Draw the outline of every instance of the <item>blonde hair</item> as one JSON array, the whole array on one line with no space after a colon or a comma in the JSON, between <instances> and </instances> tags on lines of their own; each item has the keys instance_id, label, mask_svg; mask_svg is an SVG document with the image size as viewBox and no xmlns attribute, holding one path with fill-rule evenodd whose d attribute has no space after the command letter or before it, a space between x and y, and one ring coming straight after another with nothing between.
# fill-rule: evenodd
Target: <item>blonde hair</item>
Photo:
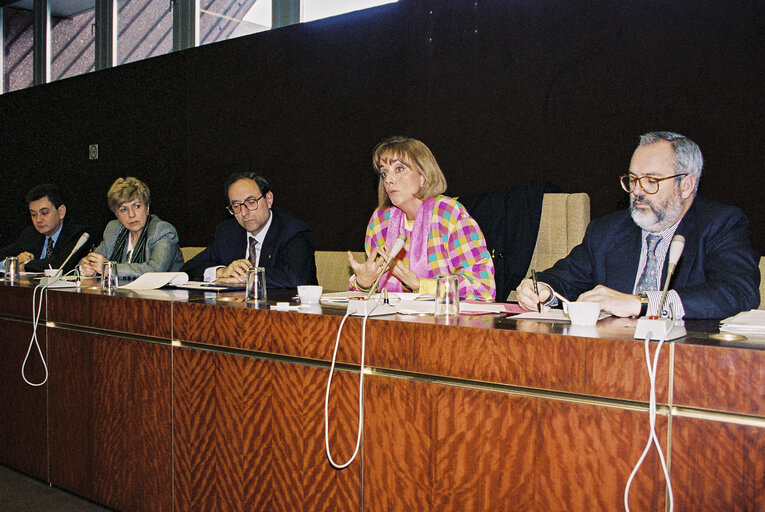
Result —
<instances>
[{"instance_id":1,"label":"blonde hair","mask_svg":"<svg viewBox=\"0 0 765 512\"><path fill-rule=\"evenodd\" d=\"M375 147L372 157L374 170L379 174L382 158L397 158L424 177L425 181L415 196L419 199L424 200L445 193L447 186L446 179L430 149L421 141L407 137L394 136L383 141ZM382 209L392 205L384 186L383 179L379 179L378 188L378 207Z\"/></svg>"},{"instance_id":2,"label":"blonde hair","mask_svg":"<svg viewBox=\"0 0 765 512\"><path fill-rule=\"evenodd\" d=\"M118 207L124 203L135 199L139 199L148 207L150 203L150 193L149 188L145 183L134 177L127 177L125 178L119 178L112 184L107 193L108 204L110 209L116 214Z\"/></svg>"}]
</instances>

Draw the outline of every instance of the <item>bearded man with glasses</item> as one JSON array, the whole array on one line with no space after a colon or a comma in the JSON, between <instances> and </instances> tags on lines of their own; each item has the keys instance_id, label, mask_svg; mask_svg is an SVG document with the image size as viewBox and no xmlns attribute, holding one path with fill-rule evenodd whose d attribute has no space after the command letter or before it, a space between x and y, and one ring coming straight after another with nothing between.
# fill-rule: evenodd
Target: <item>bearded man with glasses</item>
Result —
<instances>
[{"instance_id":1,"label":"bearded man with glasses","mask_svg":"<svg viewBox=\"0 0 765 512\"><path fill-rule=\"evenodd\" d=\"M220 283L245 283L248 268L252 266L265 267L267 288L293 288L305 284L317 284L312 231L304 221L295 218L273 206L274 196L267 179L254 173L234 173L227 181L225 187L227 211L233 217L217 225L214 240L206 249L184 264L182 269L193 280L214 281Z\"/></svg>"},{"instance_id":2,"label":"bearded man with glasses","mask_svg":"<svg viewBox=\"0 0 765 512\"><path fill-rule=\"evenodd\" d=\"M759 258L751 246L748 220L740 209L710 201L696 195L703 165L700 148L690 139L672 132L653 132L642 136L632 158L628 173L620 177L621 187L631 195L629 209L592 221L588 227L583 242L547 271L537 273L539 294L535 293L532 279L523 280L517 289L520 306L535 311L540 302L546 310L555 305L554 290L568 299L599 302L603 311L616 316L668 315L671 308L675 318L724 318L759 306ZM667 253L673 235L684 235L685 248L674 273L663 311L658 310L667 269Z\"/></svg>"}]
</instances>

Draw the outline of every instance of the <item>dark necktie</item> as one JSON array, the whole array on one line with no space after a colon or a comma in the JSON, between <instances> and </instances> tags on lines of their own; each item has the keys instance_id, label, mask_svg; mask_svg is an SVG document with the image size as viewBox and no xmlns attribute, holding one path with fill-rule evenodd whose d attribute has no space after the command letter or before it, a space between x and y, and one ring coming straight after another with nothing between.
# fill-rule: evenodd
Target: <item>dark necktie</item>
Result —
<instances>
[{"instance_id":1,"label":"dark necktie","mask_svg":"<svg viewBox=\"0 0 765 512\"><path fill-rule=\"evenodd\" d=\"M256 239L251 237L249 240L249 259L252 265L255 266L257 265L257 254L256 247L257 243L258 243Z\"/></svg>"},{"instance_id":2,"label":"dark necktie","mask_svg":"<svg viewBox=\"0 0 765 512\"><path fill-rule=\"evenodd\" d=\"M656 255L656 248L662 236L653 234L646 237L647 245L647 260L643 272L636 288L637 292L655 291L659 289L658 284L660 270L658 266L658 259Z\"/></svg>"},{"instance_id":3,"label":"dark necktie","mask_svg":"<svg viewBox=\"0 0 765 512\"><path fill-rule=\"evenodd\" d=\"M53 247L54 243L51 237L47 237L47 244L45 256L45 259L50 259L53 255Z\"/></svg>"}]
</instances>

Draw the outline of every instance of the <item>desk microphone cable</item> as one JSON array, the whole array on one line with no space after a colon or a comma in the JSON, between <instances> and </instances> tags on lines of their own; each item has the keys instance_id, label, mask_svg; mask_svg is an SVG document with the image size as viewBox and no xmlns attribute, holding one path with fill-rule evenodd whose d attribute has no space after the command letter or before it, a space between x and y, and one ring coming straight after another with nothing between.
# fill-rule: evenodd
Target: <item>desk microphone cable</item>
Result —
<instances>
[{"instance_id":1,"label":"desk microphone cable","mask_svg":"<svg viewBox=\"0 0 765 512\"><path fill-rule=\"evenodd\" d=\"M626 512L630 511L628 503L630 486L639 468L650 450L652 443L655 445L666 481L669 503L668 512L673 512L673 495L669 472L666 463L655 429L656 417L656 375L660 351L666 340L666 335L660 339L654 355L653 365L651 362L650 351L650 341L653 333L649 332L646 335L644 344L647 368L650 382L649 403L649 419L650 431L647 443L640 457L628 479L625 489L624 496L624 504Z\"/></svg>"},{"instance_id":2,"label":"desk microphone cable","mask_svg":"<svg viewBox=\"0 0 765 512\"><path fill-rule=\"evenodd\" d=\"M29 385L34 387L38 387L43 385L47 382L49 374L47 365L37 337L37 330L40 318L41 309L43 301L43 294L51 282L44 284L38 284L33 291L32 312L32 319L33 329L32 334L27 352L23 362L21 372L23 380ZM41 382L37 383L31 382L26 376L26 366L33 347L36 347L44 368L45 376ZM62 276L62 278L76 271L75 269ZM39 304L37 304L37 295L38 289L40 293L39 298Z\"/></svg>"},{"instance_id":3,"label":"desk microphone cable","mask_svg":"<svg viewBox=\"0 0 765 512\"><path fill-rule=\"evenodd\" d=\"M365 352L366 330L366 326L368 318L371 312L380 304L379 299L370 310L366 308L362 324L361 352L359 386L359 407L357 437L354 451L350 458L344 463L340 464L335 461L331 454L329 435L329 402L332 380L339 346L340 338L344 324L351 313L350 309L344 316L339 326L332 358L326 390L324 409L325 423L324 427L326 455L330 463L334 468L339 470L348 467L353 461L359 452L363 423L363 389ZM368 305L370 301L364 301Z\"/></svg>"}]
</instances>

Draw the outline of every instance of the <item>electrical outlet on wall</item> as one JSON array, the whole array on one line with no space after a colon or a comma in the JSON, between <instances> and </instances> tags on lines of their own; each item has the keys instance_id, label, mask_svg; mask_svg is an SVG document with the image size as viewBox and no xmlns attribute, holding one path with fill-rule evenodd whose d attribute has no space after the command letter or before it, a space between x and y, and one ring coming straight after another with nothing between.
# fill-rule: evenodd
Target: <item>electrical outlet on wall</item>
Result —
<instances>
[{"instance_id":1,"label":"electrical outlet on wall","mask_svg":"<svg viewBox=\"0 0 765 512\"><path fill-rule=\"evenodd\" d=\"M98 144L90 144L89 147L89 159L92 160L96 160L100 157L99 156Z\"/></svg>"}]
</instances>

